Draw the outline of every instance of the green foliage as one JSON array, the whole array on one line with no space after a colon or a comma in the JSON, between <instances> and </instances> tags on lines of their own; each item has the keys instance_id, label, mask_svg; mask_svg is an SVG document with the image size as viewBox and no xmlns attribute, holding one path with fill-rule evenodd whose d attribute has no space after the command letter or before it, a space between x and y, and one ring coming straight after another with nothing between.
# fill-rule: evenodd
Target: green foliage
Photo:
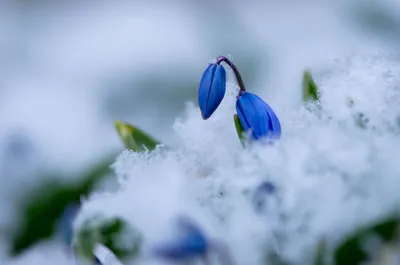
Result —
<instances>
[{"instance_id":1,"label":"green foliage","mask_svg":"<svg viewBox=\"0 0 400 265\"><path fill-rule=\"evenodd\" d=\"M46 177L46 180L28 192L21 202L18 208L20 212L20 224L10 236L11 246L10 255L15 256L21 254L23 251L39 241L50 238L55 232L60 217L65 207L71 203L79 203L81 197L89 194L99 182L103 180L110 172L109 166L113 163L116 155L114 154L102 161L92 168L83 173L83 177L72 177L77 181L60 181L67 178L53 175ZM159 142L141 130L133 126L117 121L115 125L120 136L126 148L138 152L146 150L153 150Z\"/></svg>"},{"instance_id":2,"label":"green foliage","mask_svg":"<svg viewBox=\"0 0 400 265\"><path fill-rule=\"evenodd\" d=\"M280 257L275 251L271 250L269 251L267 251L265 258L265 264L268 265L290 265Z\"/></svg>"},{"instance_id":3,"label":"green foliage","mask_svg":"<svg viewBox=\"0 0 400 265\"><path fill-rule=\"evenodd\" d=\"M71 182L60 181L61 177L50 176L45 179L49 179L41 183L37 187L30 190L20 203L18 208L20 212L20 222L11 236L11 246L10 255L15 256L20 254L27 248L40 241L51 237L57 228L58 221L65 207L71 203L79 203L81 196L89 194L99 182L103 180L110 172L109 166L114 162L115 154L101 161L95 166L84 173L82 178L73 177L78 180Z\"/></svg>"},{"instance_id":4,"label":"green foliage","mask_svg":"<svg viewBox=\"0 0 400 265\"><path fill-rule=\"evenodd\" d=\"M303 74L303 85L302 83L303 89L303 101L318 101L319 99L319 95L318 88L313 79L312 76L311 72L309 70L305 70Z\"/></svg>"},{"instance_id":5,"label":"green foliage","mask_svg":"<svg viewBox=\"0 0 400 265\"><path fill-rule=\"evenodd\" d=\"M242 145L244 144L244 138L245 132L243 126L241 124L237 114L234 114L233 119L234 117L234 122L237 133L238 136L240 141L241 141Z\"/></svg>"},{"instance_id":6,"label":"green foliage","mask_svg":"<svg viewBox=\"0 0 400 265\"><path fill-rule=\"evenodd\" d=\"M356 265L365 263L368 259L368 255L362 247L363 242L367 237L371 235L375 235L379 237L384 243L388 243L396 239L399 235L399 220L397 216L390 216L386 218L370 225L366 226L351 234L335 249L334 256L335 265Z\"/></svg>"},{"instance_id":7,"label":"green foliage","mask_svg":"<svg viewBox=\"0 0 400 265\"><path fill-rule=\"evenodd\" d=\"M89 261L93 259L93 252L96 244L102 244L106 246L120 259L129 259L137 255L140 250L141 240L141 236L137 231L137 230L129 226L125 221L120 218L105 219L98 216L87 220L86 220L78 230L74 240L74 247L78 256Z\"/></svg>"},{"instance_id":8,"label":"green foliage","mask_svg":"<svg viewBox=\"0 0 400 265\"><path fill-rule=\"evenodd\" d=\"M151 136L145 132L134 126L128 124L121 121L115 121L115 126L121 139L124 144L126 148L134 151L139 152L147 150L154 150L160 142L156 140Z\"/></svg>"},{"instance_id":9,"label":"green foliage","mask_svg":"<svg viewBox=\"0 0 400 265\"><path fill-rule=\"evenodd\" d=\"M317 250L314 265L325 265L325 260L326 250L326 243L325 239L323 239L318 243Z\"/></svg>"}]
</instances>

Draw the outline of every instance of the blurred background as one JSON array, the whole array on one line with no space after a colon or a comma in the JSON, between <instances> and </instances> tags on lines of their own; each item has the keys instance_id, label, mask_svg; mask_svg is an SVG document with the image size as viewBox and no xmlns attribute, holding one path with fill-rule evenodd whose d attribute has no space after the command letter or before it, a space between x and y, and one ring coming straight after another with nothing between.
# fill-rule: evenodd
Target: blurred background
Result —
<instances>
[{"instance_id":1,"label":"blurred background","mask_svg":"<svg viewBox=\"0 0 400 265\"><path fill-rule=\"evenodd\" d=\"M378 47L398 54L400 38L400 2L395 0L357 1L283 1L279 3L273 1L83 1L0 0L0 231L7 231L19 212L14 199L26 195L27 188L49 178L75 178L99 163L113 163L113 157L124 149L112 123L118 119L134 124L166 143L173 145L175 140L172 128L174 121L184 110L186 102L197 102L197 87L202 73L209 62L219 55L225 55L231 58L241 71L248 88L259 93L273 105L279 105L281 111L300 104L300 92L299 88L303 69L311 68L317 76L329 72L333 60L372 47Z\"/></svg>"}]
</instances>

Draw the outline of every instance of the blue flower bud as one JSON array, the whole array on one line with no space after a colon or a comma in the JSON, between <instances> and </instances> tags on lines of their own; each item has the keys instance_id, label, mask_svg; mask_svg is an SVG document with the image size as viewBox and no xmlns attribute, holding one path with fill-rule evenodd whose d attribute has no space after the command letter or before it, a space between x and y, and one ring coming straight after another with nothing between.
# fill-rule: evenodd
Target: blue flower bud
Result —
<instances>
[{"instance_id":1,"label":"blue flower bud","mask_svg":"<svg viewBox=\"0 0 400 265\"><path fill-rule=\"evenodd\" d=\"M164 243L155 247L154 254L157 256L171 261L184 260L205 255L208 249L208 242L205 236L199 227L198 227L188 219L182 219L178 224L179 233L175 239L171 242Z\"/></svg>"},{"instance_id":2,"label":"blue flower bud","mask_svg":"<svg viewBox=\"0 0 400 265\"><path fill-rule=\"evenodd\" d=\"M236 108L239 119L241 124L246 132L251 131L251 138L254 140L265 138L272 139L279 139L281 134L281 127L280 122L278 118L270 106L263 100L258 96L252 93L246 92L242 92L239 96L236 103Z\"/></svg>"},{"instance_id":3,"label":"blue flower bud","mask_svg":"<svg viewBox=\"0 0 400 265\"><path fill-rule=\"evenodd\" d=\"M209 65L202 75L198 92L198 101L202 116L205 120L209 118L219 106L225 94L226 88L226 72L223 66L218 64L213 63Z\"/></svg>"}]
</instances>

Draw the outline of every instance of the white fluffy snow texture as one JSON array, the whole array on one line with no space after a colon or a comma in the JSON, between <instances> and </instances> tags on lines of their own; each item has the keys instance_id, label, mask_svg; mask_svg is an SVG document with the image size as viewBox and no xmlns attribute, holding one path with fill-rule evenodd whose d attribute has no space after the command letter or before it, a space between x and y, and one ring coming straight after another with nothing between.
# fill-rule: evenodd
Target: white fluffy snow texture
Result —
<instances>
[{"instance_id":1,"label":"white fluffy snow texture","mask_svg":"<svg viewBox=\"0 0 400 265\"><path fill-rule=\"evenodd\" d=\"M161 149L151 153L135 153L126 151L119 156L113 166L121 185L117 193L95 194L86 200L80 220L98 211L111 216L122 216L143 233L145 246L144 252L156 242L161 241L171 228L169 221L177 215L188 215L199 223L210 237L221 239L229 245L237 264L264 264L263 257L268 249L275 249L284 258L297 264L307 264L312 256L317 242L325 236L332 245L340 240L345 233L392 210L399 210L400 162L397 152L400 147L399 129L396 120L399 113L399 60L387 54L379 53L367 56L360 54L333 63L333 70L328 74L315 77L322 93L320 118L303 108L291 109L269 102L280 118L283 132L281 140L273 146L254 146L248 149L243 149L236 135L232 117L235 112L235 86L230 83L226 98L219 108L209 120L202 121L199 109L192 104L188 104L185 114L173 125L181 144L168 151ZM263 180L273 181L282 200L279 209L270 207L265 215L257 215L253 210L247 191L252 190ZM369 128L365 130L355 126L354 115L360 111L370 118ZM355 105L349 109L347 102L349 97L353 99ZM140 264L162 264L147 259ZM286 222L278 221L278 215L286 215ZM286 240L277 241L277 232Z\"/></svg>"}]
</instances>

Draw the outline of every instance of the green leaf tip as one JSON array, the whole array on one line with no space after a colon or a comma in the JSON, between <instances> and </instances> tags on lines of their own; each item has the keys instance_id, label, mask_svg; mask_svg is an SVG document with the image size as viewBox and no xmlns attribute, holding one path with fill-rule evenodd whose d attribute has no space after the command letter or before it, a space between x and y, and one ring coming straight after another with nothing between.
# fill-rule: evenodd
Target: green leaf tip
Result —
<instances>
[{"instance_id":1,"label":"green leaf tip","mask_svg":"<svg viewBox=\"0 0 400 265\"><path fill-rule=\"evenodd\" d=\"M130 259L136 256L140 250L142 240L142 236L135 227L132 226L122 219L117 217L109 219L98 215L88 219L79 227L75 236L73 245L76 252L77 256L83 260L92 260L93 256L93 251L97 243L98 244L102 244L109 248L119 259Z\"/></svg>"},{"instance_id":2,"label":"green leaf tip","mask_svg":"<svg viewBox=\"0 0 400 265\"><path fill-rule=\"evenodd\" d=\"M147 133L136 127L132 125L125 123L121 121L115 121L115 126L119 135L121 139L124 144L125 148L138 152L145 151L146 149L150 151L154 150L160 143Z\"/></svg>"},{"instance_id":3,"label":"green leaf tip","mask_svg":"<svg viewBox=\"0 0 400 265\"><path fill-rule=\"evenodd\" d=\"M234 114L233 119L234 117L234 122L238 137L242 144L244 143L244 134L245 132L243 127L242 124L241 124L237 114Z\"/></svg>"},{"instance_id":4,"label":"green leaf tip","mask_svg":"<svg viewBox=\"0 0 400 265\"><path fill-rule=\"evenodd\" d=\"M310 70L305 70L303 74L303 101L318 101L319 99L319 97L318 88L313 79Z\"/></svg>"}]
</instances>

